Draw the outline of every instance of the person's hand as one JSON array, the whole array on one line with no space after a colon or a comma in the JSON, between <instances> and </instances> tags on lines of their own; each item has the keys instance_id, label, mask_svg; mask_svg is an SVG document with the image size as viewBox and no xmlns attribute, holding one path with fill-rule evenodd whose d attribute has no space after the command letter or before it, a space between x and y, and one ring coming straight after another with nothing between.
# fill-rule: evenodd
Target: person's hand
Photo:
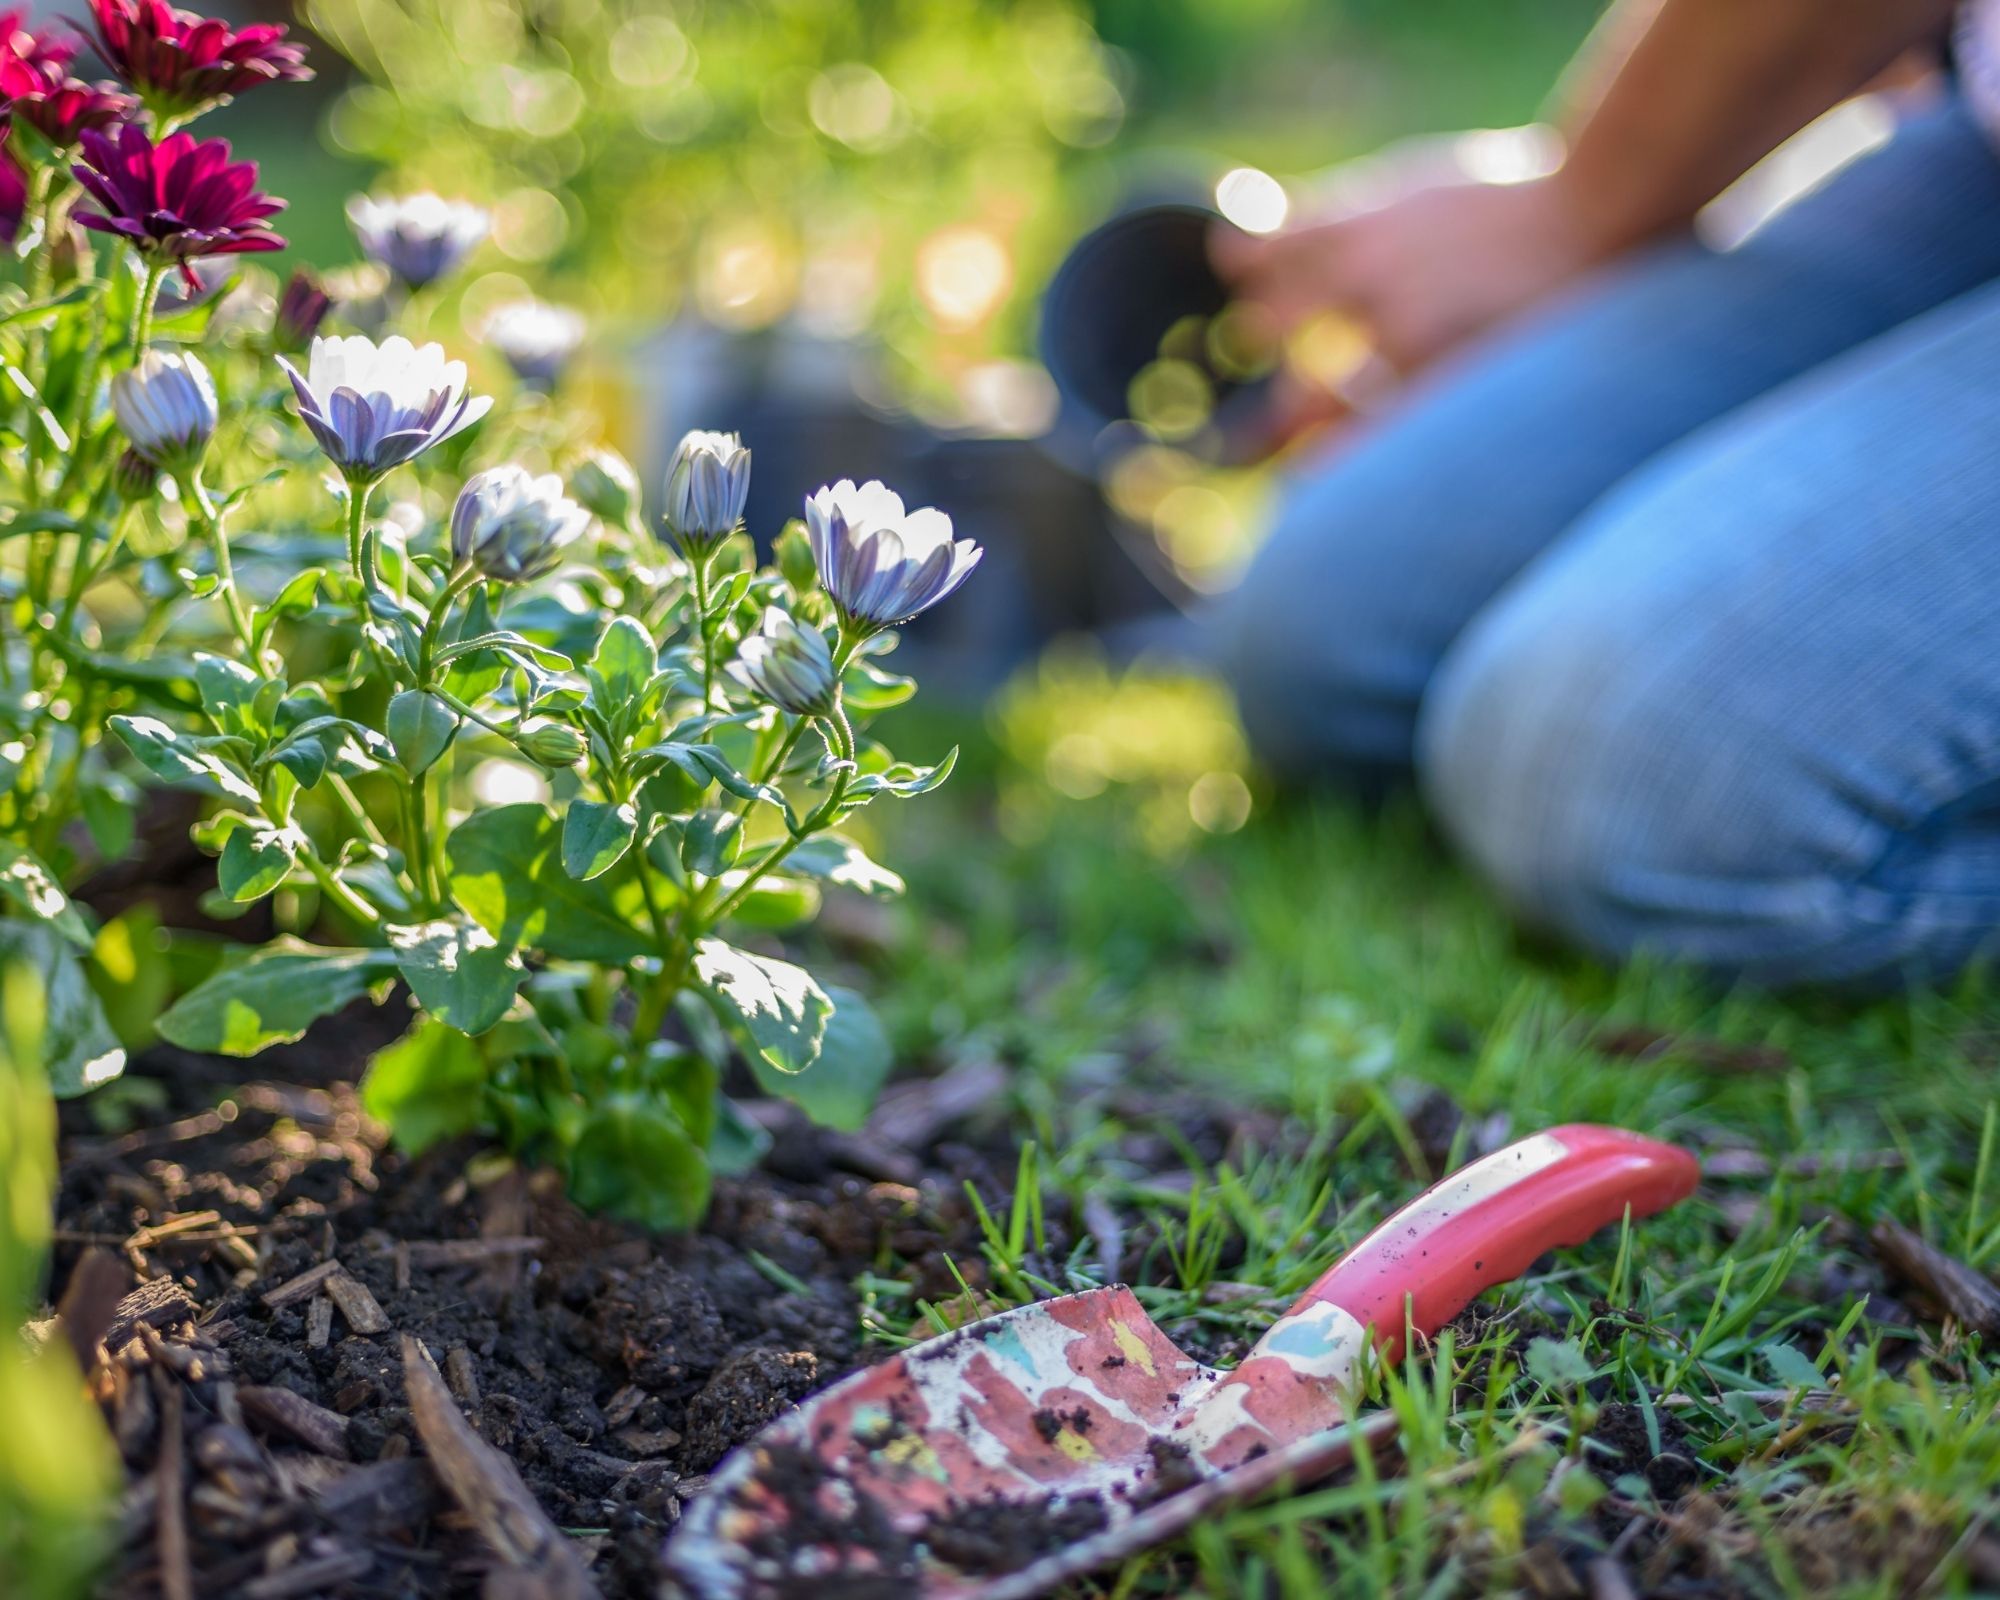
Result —
<instances>
[{"instance_id":1,"label":"person's hand","mask_svg":"<svg viewBox=\"0 0 2000 1600\"><path fill-rule=\"evenodd\" d=\"M1217 267L1244 298L1264 306L1287 333L1331 310L1362 323L1379 358L1398 374L1412 373L1475 335L1533 304L1602 258L1592 229L1558 174L1507 184L1418 178L1368 209L1344 209L1264 237L1219 227L1211 245Z\"/></svg>"}]
</instances>

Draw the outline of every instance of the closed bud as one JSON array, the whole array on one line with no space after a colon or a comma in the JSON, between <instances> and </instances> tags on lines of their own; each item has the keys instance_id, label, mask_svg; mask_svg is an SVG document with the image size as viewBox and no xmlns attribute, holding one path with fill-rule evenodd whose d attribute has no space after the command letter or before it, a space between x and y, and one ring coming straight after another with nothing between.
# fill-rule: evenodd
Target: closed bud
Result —
<instances>
[{"instance_id":1,"label":"closed bud","mask_svg":"<svg viewBox=\"0 0 2000 1600\"><path fill-rule=\"evenodd\" d=\"M135 449L129 447L121 452L113 466L112 479L114 491L123 503L132 504L149 499L156 491L158 480L158 469Z\"/></svg>"},{"instance_id":2,"label":"closed bud","mask_svg":"<svg viewBox=\"0 0 2000 1600\"><path fill-rule=\"evenodd\" d=\"M820 630L800 623L782 609L768 606L758 630L743 640L736 659L726 668L732 677L786 711L803 716L830 715L835 701L837 685L830 648Z\"/></svg>"},{"instance_id":3,"label":"closed bud","mask_svg":"<svg viewBox=\"0 0 2000 1600\"><path fill-rule=\"evenodd\" d=\"M639 507L639 484L633 469L621 454L607 447L594 449L571 473L569 488L572 496L602 522L613 527L627 527Z\"/></svg>"},{"instance_id":4,"label":"closed bud","mask_svg":"<svg viewBox=\"0 0 2000 1600\"><path fill-rule=\"evenodd\" d=\"M796 518L786 525L774 543L774 561L780 573L796 594L804 595L813 589L816 581L816 567L812 550L802 522Z\"/></svg>"},{"instance_id":5,"label":"closed bud","mask_svg":"<svg viewBox=\"0 0 2000 1600\"><path fill-rule=\"evenodd\" d=\"M110 385L111 406L120 427L134 450L154 465L170 472L191 469L199 460L215 430L219 414L216 393L206 368L194 354L169 354L149 348L134 367L116 375Z\"/></svg>"},{"instance_id":6,"label":"closed bud","mask_svg":"<svg viewBox=\"0 0 2000 1600\"><path fill-rule=\"evenodd\" d=\"M485 578L503 582L524 582L548 573L558 564L562 551L585 531L590 514L564 495L562 481L552 473L535 477L512 463L479 473L466 483L455 504L451 521L451 543L454 566L475 569Z\"/></svg>"},{"instance_id":7,"label":"closed bud","mask_svg":"<svg viewBox=\"0 0 2000 1600\"><path fill-rule=\"evenodd\" d=\"M749 488L752 455L735 434L698 430L687 433L678 444L667 478L665 515L668 528L688 554L706 554L731 534L741 522Z\"/></svg>"},{"instance_id":8,"label":"closed bud","mask_svg":"<svg viewBox=\"0 0 2000 1600\"><path fill-rule=\"evenodd\" d=\"M287 352L304 350L310 345L332 307L332 298L313 275L303 267L294 271L278 299L273 316L272 341L276 348Z\"/></svg>"},{"instance_id":9,"label":"closed bud","mask_svg":"<svg viewBox=\"0 0 2000 1600\"><path fill-rule=\"evenodd\" d=\"M586 740L573 728L563 723L545 722L528 729L516 737L516 747L530 760L547 769L556 770L572 767L582 759L586 751Z\"/></svg>"}]
</instances>

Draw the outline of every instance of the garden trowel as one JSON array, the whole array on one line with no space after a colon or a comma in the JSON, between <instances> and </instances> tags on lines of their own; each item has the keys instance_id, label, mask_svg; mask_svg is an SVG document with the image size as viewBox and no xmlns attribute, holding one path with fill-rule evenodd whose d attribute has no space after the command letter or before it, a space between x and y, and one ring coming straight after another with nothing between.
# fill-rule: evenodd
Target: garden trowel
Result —
<instances>
[{"instance_id":1,"label":"garden trowel","mask_svg":"<svg viewBox=\"0 0 2000 1600\"><path fill-rule=\"evenodd\" d=\"M1282 1484L1298 1487L1346 1463L1361 1435L1383 1440L1394 1428L1389 1413L1347 1418L1348 1386L1368 1350L1393 1363L1411 1336L1430 1337L1484 1290L1513 1279L1548 1249L1575 1244L1623 1216L1655 1213L1691 1193L1699 1170L1688 1152L1613 1128L1572 1124L1533 1135L1461 1168L1389 1218L1317 1280L1231 1371L1189 1359L1149 1319L1128 1287L1104 1287L1027 1306L968 1324L832 1385L725 1459L667 1547L669 1570L703 1600L857 1600L909 1596L1020 1600L1176 1535L1198 1520Z\"/></svg>"}]
</instances>

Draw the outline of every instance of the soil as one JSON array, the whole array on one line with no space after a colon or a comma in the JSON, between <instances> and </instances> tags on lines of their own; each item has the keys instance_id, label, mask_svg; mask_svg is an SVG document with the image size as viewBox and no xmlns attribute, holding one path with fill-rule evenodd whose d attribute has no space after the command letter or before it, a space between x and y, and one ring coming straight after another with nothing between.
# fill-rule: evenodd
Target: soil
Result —
<instances>
[{"instance_id":1,"label":"soil","mask_svg":"<svg viewBox=\"0 0 2000 1600\"><path fill-rule=\"evenodd\" d=\"M108 1259L123 1263L105 1310L107 1360L94 1379L129 1470L122 1552L103 1594L137 1599L188 1583L203 1600L282 1600L290 1594L377 1599L478 1593L492 1560L487 1542L440 1489L406 1394L400 1336L419 1339L478 1437L510 1459L539 1509L580 1547L606 1597L659 1595L661 1543L718 1459L808 1392L886 1351L862 1346L852 1280L864 1270L899 1275L926 1297L960 1293L946 1256L981 1290L980 1234L964 1183L999 1194L1013 1156L959 1140L884 1153L854 1139L827 1139L765 1107L782 1128L786 1172L722 1181L702 1232L663 1238L577 1213L546 1174L525 1174L464 1143L405 1158L364 1115L343 1076L394 1022L362 1007L256 1065L283 1078L232 1087L243 1066L158 1049L133 1064L162 1101L139 1126L106 1136L89 1101L66 1106L54 1287L102 1276ZM890 1182L850 1169L888 1163L915 1182ZM1051 1249L1071 1245L1058 1217Z\"/></svg>"}]
</instances>

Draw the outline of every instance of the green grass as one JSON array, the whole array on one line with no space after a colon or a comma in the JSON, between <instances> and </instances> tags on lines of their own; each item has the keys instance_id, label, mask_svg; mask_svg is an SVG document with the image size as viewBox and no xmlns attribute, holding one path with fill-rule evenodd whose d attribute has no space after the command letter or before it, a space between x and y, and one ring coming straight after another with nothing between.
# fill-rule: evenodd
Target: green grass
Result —
<instances>
[{"instance_id":1,"label":"green grass","mask_svg":"<svg viewBox=\"0 0 2000 1600\"><path fill-rule=\"evenodd\" d=\"M918 899L876 982L906 1060L995 1056L1017 1067L1017 1128L1035 1142L1014 1195L991 1194L980 1295L937 1308L875 1283L870 1326L879 1338L921 1337L970 1313L1096 1282L1098 1250L1076 1221L1087 1192L1109 1203L1144 1251L1126 1270L1157 1319L1191 1348L1230 1358L1377 1218L1465 1155L1474 1129L1504 1115L1514 1136L1565 1120L1610 1121L1732 1158L1748 1176L1714 1178L1672 1213L1609 1231L1478 1303L1480 1319L1371 1385L1403 1418L1403 1457L1297 1498L1244 1510L1109 1579L1108 1593L1139 1595L1570 1593L1561 1575L1611 1551L1634 1588L1749 1594L1966 1592L2000 1475L1999 1382L1980 1345L1885 1276L1866 1239L1874 1220L1892 1216L1983 1269L2000 1259L1995 1153L1996 1013L1980 982L1868 1004L1732 993L1658 966L1616 971L1520 937L1480 887L1442 857L1411 810L1366 819L1329 800L1270 803L1227 838L1162 828L1196 774L1125 751L1110 765L1144 775L1084 802L1057 799L1045 780L1055 739L1104 732L1133 687L1057 676L1003 704L999 750L972 753L952 803L901 812L897 858ZM1193 1186L1177 1188L1132 1154L1148 1099L1167 1109L1176 1088L1272 1118L1265 1138L1218 1157L1184 1144ZM1466 1112L1450 1153L1428 1158L1413 1110L1437 1088ZM1213 710L1198 694L1184 719L1164 716L1158 686L1144 692L1164 747L1227 749L1189 729ZM1671 1041L1655 1060L1605 1054L1592 1039L1611 1027L1653 1029ZM1690 1489L1662 1498L1639 1468L1657 1452L1686 1459ZM1645 1430L1639 1460L1605 1448L1606 1421ZM1052 1217L1067 1217L1074 1249L1045 1250Z\"/></svg>"}]
</instances>

